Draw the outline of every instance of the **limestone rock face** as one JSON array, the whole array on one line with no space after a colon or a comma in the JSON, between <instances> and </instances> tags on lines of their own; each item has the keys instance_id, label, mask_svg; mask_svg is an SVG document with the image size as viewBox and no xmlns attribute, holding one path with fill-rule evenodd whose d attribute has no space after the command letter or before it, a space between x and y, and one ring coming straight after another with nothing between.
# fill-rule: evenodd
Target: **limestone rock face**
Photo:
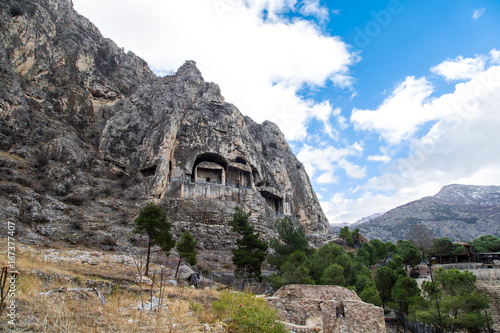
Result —
<instances>
[{"instance_id":1,"label":"limestone rock face","mask_svg":"<svg viewBox=\"0 0 500 333\"><path fill-rule=\"evenodd\" d=\"M330 229L303 166L293 154L278 127L269 121L259 124L242 115L236 107L225 102L217 84L205 82L194 61L187 61L174 75L161 78L154 75L144 61L130 52L126 53L110 40L103 38L96 27L74 11L69 0L5 0L0 5L0 167L2 220L18 222L25 238L34 242L64 240L74 243L88 243L104 248L124 247L137 241L131 233L131 221L145 202L154 201L165 208L178 233L188 229L198 236L200 246L208 249L234 246L234 237L227 224L235 205L253 213L251 219L265 238L273 237L273 223L277 217L287 215L301 222L307 233L330 234Z\"/></svg>"}]
</instances>

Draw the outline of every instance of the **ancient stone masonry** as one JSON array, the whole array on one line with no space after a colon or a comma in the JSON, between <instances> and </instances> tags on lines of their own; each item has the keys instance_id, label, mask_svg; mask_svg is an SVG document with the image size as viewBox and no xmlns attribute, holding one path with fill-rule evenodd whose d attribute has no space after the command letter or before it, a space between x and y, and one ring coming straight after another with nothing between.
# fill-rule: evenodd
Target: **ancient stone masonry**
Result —
<instances>
[{"instance_id":1,"label":"ancient stone masonry","mask_svg":"<svg viewBox=\"0 0 500 333\"><path fill-rule=\"evenodd\" d=\"M279 310L281 316L289 328L295 332L310 332L339 333L344 332L355 333L359 332L382 333L386 332L383 309L362 301L355 292L338 286L291 285L280 288L272 297L265 298L268 303Z\"/></svg>"},{"instance_id":2,"label":"ancient stone masonry","mask_svg":"<svg viewBox=\"0 0 500 333\"><path fill-rule=\"evenodd\" d=\"M479 281L478 286L478 291L487 295L489 299L490 305L490 309L492 316L492 323L490 323L491 327L497 332L500 331L500 284L499 280L493 281Z\"/></svg>"},{"instance_id":3,"label":"ancient stone masonry","mask_svg":"<svg viewBox=\"0 0 500 333\"><path fill-rule=\"evenodd\" d=\"M166 209L176 234L188 229L198 236L200 246L214 248L234 244L235 238L227 224L235 205L252 213L251 220L266 239L274 236L273 227L276 218L289 215L303 225L307 234L331 235L330 228L303 166L292 153L283 135L275 124L267 121L259 125L244 115L233 105L226 103L217 84L205 82L194 61L186 61L173 76L158 77L149 69L146 62L130 52L126 53L112 41L103 37L93 24L73 10L70 0L5 0L0 3L0 164L1 186L8 188L0 194L2 219L17 222L38 222L34 225L26 224L24 236L34 241L64 240L120 247L130 243L130 226L126 224L146 202L153 201Z\"/></svg>"}]
</instances>

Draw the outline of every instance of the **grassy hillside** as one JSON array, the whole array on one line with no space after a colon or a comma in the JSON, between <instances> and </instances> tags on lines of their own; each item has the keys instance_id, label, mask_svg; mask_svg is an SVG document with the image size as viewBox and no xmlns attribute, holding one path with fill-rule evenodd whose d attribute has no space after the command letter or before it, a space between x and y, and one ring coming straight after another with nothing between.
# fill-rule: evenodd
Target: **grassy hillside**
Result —
<instances>
[{"instance_id":1,"label":"grassy hillside","mask_svg":"<svg viewBox=\"0 0 500 333\"><path fill-rule=\"evenodd\" d=\"M4 313L0 320L0 330L7 332L167 332L224 332L230 320L225 314L231 311L214 312L212 303L231 294L218 291L222 286L212 285L212 288L196 289L185 286L165 286L163 293L163 304L161 308L155 307L153 311L141 311L137 307L150 302L152 295L160 296L159 284L156 283L152 291L150 286L143 284L143 289L135 282L137 270L132 257L126 255L95 250L67 248L44 248L17 244L15 268L20 274L16 284L16 326L8 324L9 319ZM94 290L84 288L94 288L102 293L105 303L101 301ZM6 249L6 239L1 239L0 245ZM152 272L160 270L158 265L152 265ZM7 257L2 257L1 265L6 264ZM271 309L264 310L273 314Z\"/></svg>"}]
</instances>

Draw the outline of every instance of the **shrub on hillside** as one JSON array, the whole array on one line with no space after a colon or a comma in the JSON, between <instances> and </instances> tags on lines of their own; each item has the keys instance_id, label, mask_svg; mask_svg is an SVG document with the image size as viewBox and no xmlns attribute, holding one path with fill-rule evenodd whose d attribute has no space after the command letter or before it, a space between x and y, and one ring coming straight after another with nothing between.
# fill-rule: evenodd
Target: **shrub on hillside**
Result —
<instances>
[{"instance_id":1,"label":"shrub on hillside","mask_svg":"<svg viewBox=\"0 0 500 333\"><path fill-rule=\"evenodd\" d=\"M262 298L258 298L254 295L248 292L235 292L225 291L218 301L213 302L212 306L215 312L220 318L224 320L224 324L228 332L253 333L283 333L288 332L283 323L279 321L277 310L270 307Z\"/></svg>"}]
</instances>

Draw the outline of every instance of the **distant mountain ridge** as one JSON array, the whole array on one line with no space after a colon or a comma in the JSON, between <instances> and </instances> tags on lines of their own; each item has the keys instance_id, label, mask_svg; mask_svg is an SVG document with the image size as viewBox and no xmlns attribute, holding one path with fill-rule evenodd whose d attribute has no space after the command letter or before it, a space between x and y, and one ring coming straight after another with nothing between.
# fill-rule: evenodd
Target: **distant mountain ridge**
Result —
<instances>
[{"instance_id":1,"label":"distant mountain ridge","mask_svg":"<svg viewBox=\"0 0 500 333\"><path fill-rule=\"evenodd\" d=\"M450 203L471 205L475 204L482 205L500 205L500 186L483 186L465 185L452 184L443 187L434 197Z\"/></svg>"},{"instance_id":2,"label":"distant mountain ridge","mask_svg":"<svg viewBox=\"0 0 500 333\"><path fill-rule=\"evenodd\" d=\"M370 239L378 238L384 241L396 241L400 239L404 239L411 226L418 223L430 227L436 237L447 237L454 241L469 241L482 235L491 234L500 237L500 186L482 186L453 184L444 186L436 195L419 199L393 209L380 216L361 223L356 223L356 227Z\"/></svg>"}]
</instances>

